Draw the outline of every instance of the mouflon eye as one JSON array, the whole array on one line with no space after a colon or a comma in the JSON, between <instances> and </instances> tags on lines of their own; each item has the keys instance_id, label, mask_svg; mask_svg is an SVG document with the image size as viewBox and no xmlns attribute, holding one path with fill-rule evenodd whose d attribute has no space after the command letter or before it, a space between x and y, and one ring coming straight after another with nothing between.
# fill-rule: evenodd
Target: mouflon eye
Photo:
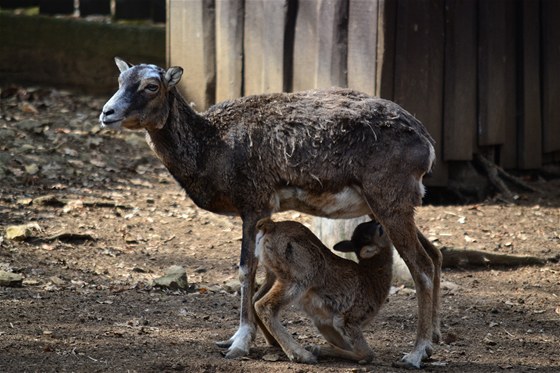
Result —
<instances>
[{"instance_id":1,"label":"mouflon eye","mask_svg":"<svg viewBox=\"0 0 560 373\"><path fill-rule=\"evenodd\" d=\"M382 226L380 224L379 229L379 235L380 237L383 236L384 232L384 230Z\"/></svg>"},{"instance_id":2,"label":"mouflon eye","mask_svg":"<svg viewBox=\"0 0 560 373\"><path fill-rule=\"evenodd\" d=\"M147 86L146 84L145 90L149 91L150 92L157 92L159 88L159 86L155 84L148 84Z\"/></svg>"}]
</instances>

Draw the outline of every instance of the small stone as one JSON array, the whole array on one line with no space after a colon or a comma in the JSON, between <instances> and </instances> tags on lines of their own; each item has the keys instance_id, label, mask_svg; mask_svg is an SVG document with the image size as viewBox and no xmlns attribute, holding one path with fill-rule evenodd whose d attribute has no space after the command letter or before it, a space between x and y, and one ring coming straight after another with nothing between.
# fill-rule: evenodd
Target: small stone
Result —
<instances>
[{"instance_id":1,"label":"small stone","mask_svg":"<svg viewBox=\"0 0 560 373\"><path fill-rule=\"evenodd\" d=\"M188 289L188 283L187 276L186 272L184 268L180 266L174 265L167 269L164 276L157 278L153 280L153 286L175 290L181 289L184 290Z\"/></svg>"},{"instance_id":2,"label":"small stone","mask_svg":"<svg viewBox=\"0 0 560 373\"><path fill-rule=\"evenodd\" d=\"M23 276L19 274L3 271L0 270L0 286L11 287L21 287L22 285L23 280Z\"/></svg>"},{"instance_id":3,"label":"small stone","mask_svg":"<svg viewBox=\"0 0 560 373\"><path fill-rule=\"evenodd\" d=\"M66 281L65 281L60 278L56 276L53 276L49 278L49 281L54 285L58 286L62 286L66 284Z\"/></svg>"},{"instance_id":4,"label":"small stone","mask_svg":"<svg viewBox=\"0 0 560 373\"><path fill-rule=\"evenodd\" d=\"M235 293L240 291L241 287L240 281L236 279L233 279L222 285L223 288L226 292L231 293Z\"/></svg>"},{"instance_id":5,"label":"small stone","mask_svg":"<svg viewBox=\"0 0 560 373\"><path fill-rule=\"evenodd\" d=\"M494 346L497 345L497 342L493 340L487 335L484 339L483 341L486 345L490 346Z\"/></svg>"},{"instance_id":6,"label":"small stone","mask_svg":"<svg viewBox=\"0 0 560 373\"><path fill-rule=\"evenodd\" d=\"M34 175L38 173L39 171L39 167L37 164L33 163L34 164L25 165L25 169L26 173L30 175Z\"/></svg>"},{"instance_id":7,"label":"small stone","mask_svg":"<svg viewBox=\"0 0 560 373\"><path fill-rule=\"evenodd\" d=\"M60 199L55 195L44 195L33 199L33 204L36 205L60 207L64 206L67 203Z\"/></svg>"},{"instance_id":8,"label":"small stone","mask_svg":"<svg viewBox=\"0 0 560 373\"><path fill-rule=\"evenodd\" d=\"M264 361L275 362L279 360L280 358L281 357L277 354L267 354L262 357L262 358Z\"/></svg>"},{"instance_id":9,"label":"small stone","mask_svg":"<svg viewBox=\"0 0 560 373\"><path fill-rule=\"evenodd\" d=\"M10 240L22 241L32 236L34 230L40 230L39 224L35 223L30 223L28 224L12 226L8 226L6 229L6 238Z\"/></svg>"}]
</instances>

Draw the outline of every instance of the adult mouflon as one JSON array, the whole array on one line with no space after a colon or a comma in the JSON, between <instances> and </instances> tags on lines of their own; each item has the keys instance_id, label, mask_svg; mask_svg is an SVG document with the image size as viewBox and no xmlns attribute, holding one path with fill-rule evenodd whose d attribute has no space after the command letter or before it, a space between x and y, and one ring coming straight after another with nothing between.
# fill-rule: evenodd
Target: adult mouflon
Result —
<instances>
[{"instance_id":1,"label":"adult mouflon","mask_svg":"<svg viewBox=\"0 0 560 373\"><path fill-rule=\"evenodd\" d=\"M231 338L217 345L229 348L226 358L234 358L247 354L257 329L255 312L251 302L254 290L257 261L254 254L255 249L256 223L278 211L291 210L332 218L352 218L368 214L381 224L409 268L416 286L418 305L418 326L414 349L403 357L401 365L420 368L421 361L432 353L432 341L439 338L439 293L441 254L415 227L414 213L424 194L423 176L431 170L435 160L434 141L420 122L397 104L348 89L338 88L291 93L268 94L245 97L216 104L203 113L196 113L181 96L176 87L184 71L179 66L165 69L149 64L132 65L117 58L116 63L120 71L118 90L104 106L100 118L102 125L146 131L147 141L155 153L197 206L215 213L240 216L242 220L242 239L240 261L241 298L240 327Z\"/></svg>"}]
</instances>

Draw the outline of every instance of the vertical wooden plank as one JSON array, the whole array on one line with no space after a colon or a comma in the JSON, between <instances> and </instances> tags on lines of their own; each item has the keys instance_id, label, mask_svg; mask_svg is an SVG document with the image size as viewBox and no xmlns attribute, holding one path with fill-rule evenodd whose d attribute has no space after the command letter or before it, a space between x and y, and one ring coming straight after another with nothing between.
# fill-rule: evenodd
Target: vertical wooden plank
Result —
<instances>
[{"instance_id":1,"label":"vertical wooden plank","mask_svg":"<svg viewBox=\"0 0 560 373\"><path fill-rule=\"evenodd\" d=\"M169 12L170 18L168 23L169 33L169 59L171 65L178 65L184 68L183 78L179 84L179 88L186 98L194 103L197 111L204 110L214 102L215 94L215 9L213 0L192 0L188 1L174 0L169 0Z\"/></svg>"},{"instance_id":2,"label":"vertical wooden plank","mask_svg":"<svg viewBox=\"0 0 560 373\"><path fill-rule=\"evenodd\" d=\"M346 86L347 82L346 75L347 32L348 0L319 0L315 1L299 1L295 30L292 86L294 91L335 86Z\"/></svg>"},{"instance_id":3,"label":"vertical wooden plank","mask_svg":"<svg viewBox=\"0 0 560 373\"><path fill-rule=\"evenodd\" d=\"M505 117L506 115L505 125L504 142L500 149L499 165L510 170L518 167L518 115L519 113L517 91L518 92L517 72L518 60L518 35L522 34L517 30L520 26L518 19L518 13L519 1L507 1L505 12L506 18L506 33L505 56L506 60L505 67L506 81L505 94Z\"/></svg>"},{"instance_id":4,"label":"vertical wooden plank","mask_svg":"<svg viewBox=\"0 0 560 373\"><path fill-rule=\"evenodd\" d=\"M396 32L397 0L378 0L378 22L377 41L376 86L376 95L390 100L394 100L394 78L396 43Z\"/></svg>"},{"instance_id":5,"label":"vertical wooden plank","mask_svg":"<svg viewBox=\"0 0 560 373\"><path fill-rule=\"evenodd\" d=\"M243 78L244 84L244 95L250 95L262 93L263 81L263 53L262 48L264 35L263 24L264 11L263 8L263 0L245 0L244 41L244 74Z\"/></svg>"},{"instance_id":6,"label":"vertical wooden plank","mask_svg":"<svg viewBox=\"0 0 560 373\"><path fill-rule=\"evenodd\" d=\"M85 17L91 15L111 15L111 0L80 0L79 5L80 17Z\"/></svg>"},{"instance_id":7,"label":"vertical wooden plank","mask_svg":"<svg viewBox=\"0 0 560 373\"><path fill-rule=\"evenodd\" d=\"M261 53L263 57L263 81L262 92L266 93L283 92L285 89L285 82L284 75L285 71L284 58L284 47L286 28L286 19L288 8L288 0L278 0L271 2L265 0L267 4L263 4L263 15L262 22L264 22L262 28L264 32L264 36L262 40Z\"/></svg>"},{"instance_id":8,"label":"vertical wooden plank","mask_svg":"<svg viewBox=\"0 0 560 373\"><path fill-rule=\"evenodd\" d=\"M284 71L285 67L284 60L284 44L286 28L286 18L288 7L288 0L280 0L272 2L264 0L246 0L245 4L244 71L244 83L245 95L284 91L285 87Z\"/></svg>"},{"instance_id":9,"label":"vertical wooden plank","mask_svg":"<svg viewBox=\"0 0 560 373\"><path fill-rule=\"evenodd\" d=\"M232 1L216 1L216 100L217 102L242 96L243 76L243 39L244 17L244 5L242 0L236 0Z\"/></svg>"},{"instance_id":10,"label":"vertical wooden plank","mask_svg":"<svg viewBox=\"0 0 560 373\"><path fill-rule=\"evenodd\" d=\"M115 18L118 19L126 20L151 19L151 0L115 0Z\"/></svg>"},{"instance_id":11,"label":"vertical wooden plank","mask_svg":"<svg viewBox=\"0 0 560 373\"><path fill-rule=\"evenodd\" d=\"M476 21L476 2L469 0L445 0L445 15L446 19L445 32L445 55L444 102L443 160L450 161L471 160L474 150L477 126L477 95L476 70L477 54Z\"/></svg>"},{"instance_id":12,"label":"vertical wooden plank","mask_svg":"<svg viewBox=\"0 0 560 373\"><path fill-rule=\"evenodd\" d=\"M317 75L316 88L328 88L334 86L347 87L347 53L348 33L347 29L348 25L348 0L318 0L318 17L317 22L318 46Z\"/></svg>"},{"instance_id":13,"label":"vertical wooden plank","mask_svg":"<svg viewBox=\"0 0 560 373\"><path fill-rule=\"evenodd\" d=\"M318 51L317 46L318 42L316 25L317 21L317 3L314 1L299 1L296 21L294 42L292 87L294 91L300 91L310 89L316 87L316 64Z\"/></svg>"},{"instance_id":14,"label":"vertical wooden plank","mask_svg":"<svg viewBox=\"0 0 560 373\"><path fill-rule=\"evenodd\" d=\"M39 13L42 14L52 15L61 14L72 14L74 11L74 0L39 0Z\"/></svg>"},{"instance_id":15,"label":"vertical wooden plank","mask_svg":"<svg viewBox=\"0 0 560 373\"><path fill-rule=\"evenodd\" d=\"M560 64L560 28L559 24L560 16L560 1L554 0L543 0L541 12L542 18L542 55L543 113L543 152L548 153L560 151L560 106L559 102L560 92L560 75L558 71Z\"/></svg>"},{"instance_id":16,"label":"vertical wooden plank","mask_svg":"<svg viewBox=\"0 0 560 373\"><path fill-rule=\"evenodd\" d=\"M443 69L444 55L444 8L443 0L419 0L417 1L399 1L397 11L397 34L395 66L395 101L422 121L436 142L436 158L441 161L443 131L442 127L443 119L443 84L444 73ZM448 173L444 162L438 161L432 177L426 179L426 185L446 185Z\"/></svg>"},{"instance_id":17,"label":"vertical wooden plank","mask_svg":"<svg viewBox=\"0 0 560 373\"><path fill-rule=\"evenodd\" d=\"M506 53L505 49L506 41L506 31L505 0L479 1L479 77L479 129L478 144L482 146L503 144L505 140L506 100Z\"/></svg>"},{"instance_id":18,"label":"vertical wooden plank","mask_svg":"<svg viewBox=\"0 0 560 373\"><path fill-rule=\"evenodd\" d=\"M376 95L376 75L377 41L378 0L351 0L349 5L348 28L348 87L373 95Z\"/></svg>"},{"instance_id":19,"label":"vertical wooden plank","mask_svg":"<svg viewBox=\"0 0 560 373\"><path fill-rule=\"evenodd\" d=\"M518 4L521 8L521 51L520 55L521 59L521 81L520 100L521 112L519 134L519 167L523 169L536 169L542 165L542 131L540 89L540 15L539 2L535 0L526 0Z\"/></svg>"}]
</instances>

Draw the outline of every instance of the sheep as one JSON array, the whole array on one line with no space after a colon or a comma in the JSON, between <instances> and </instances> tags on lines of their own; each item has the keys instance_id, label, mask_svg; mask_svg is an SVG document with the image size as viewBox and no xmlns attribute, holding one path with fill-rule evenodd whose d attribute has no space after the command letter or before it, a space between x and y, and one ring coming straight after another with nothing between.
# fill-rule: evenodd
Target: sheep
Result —
<instances>
[{"instance_id":1,"label":"sheep","mask_svg":"<svg viewBox=\"0 0 560 373\"><path fill-rule=\"evenodd\" d=\"M352 360L362 363L370 362L373 358L373 352L363 336L362 328L373 319L388 296L392 278L392 245L379 224L375 222L363 223L357 226L350 241L344 241L335 245L334 251L355 252L359 263L335 255L307 228L301 224L293 221L274 222L267 217L257 223L256 253L266 269L266 281L255 297L255 310L268 343L280 345L290 360L303 363L317 363L317 357L331 356ZM308 350L299 345L278 319L280 310L293 303L302 307L329 344L325 346L315 346Z\"/></svg>"},{"instance_id":2,"label":"sheep","mask_svg":"<svg viewBox=\"0 0 560 373\"><path fill-rule=\"evenodd\" d=\"M132 65L116 57L115 61L120 71L119 88L103 107L100 120L102 126L145 131L148 144L191 199L198 207L215 213L242 217L242 238L239 271L241 286L240 324L232 338L217 343L219 347L229 348L225 358L236 358L248 354L257 329L255 312L252 303L258 261L255 257L256 222L279 211L296 210L313 215L334 218L350 218L368 215L380 223L409 268L417 289L418 317L416 340L413 350L404 356L399 364L408 367L419 368L422 360L432 355L432 341L438 341L440 336L439 319L441 254L416 227L414 214L424 195L423 176L431 171L435 160L434 141L420 121L395 103L349 89L337 88L290 93L265 94L244 97L215 104L205 112L197 113L181 96L176 86L184 72L181 67L162 68L151 64Z\"/></svg>"}]
</instances>

